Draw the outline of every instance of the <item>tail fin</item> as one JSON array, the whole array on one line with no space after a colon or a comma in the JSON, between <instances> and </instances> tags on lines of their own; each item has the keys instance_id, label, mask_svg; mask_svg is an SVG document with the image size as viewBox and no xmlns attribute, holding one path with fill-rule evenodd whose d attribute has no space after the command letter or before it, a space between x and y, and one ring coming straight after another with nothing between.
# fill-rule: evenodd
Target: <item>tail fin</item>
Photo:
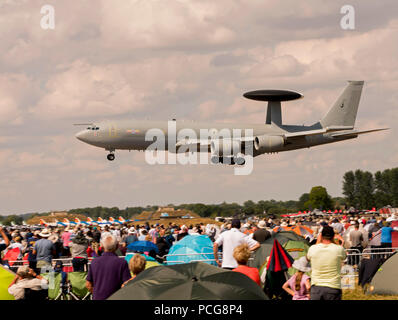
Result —
<instances>
[{"instance_id":1,"label":"tail fin","mask_svg":"<svg viewBox=\"0 0 398 320\"><path fill-rule=\"evenodd\" d=\"M323 128L334 126L350 127L354 127L363 85L365 81L348 81L349 83L346 87L343 92L326 115L320 122Z\"/></svg>"}]
</instances>

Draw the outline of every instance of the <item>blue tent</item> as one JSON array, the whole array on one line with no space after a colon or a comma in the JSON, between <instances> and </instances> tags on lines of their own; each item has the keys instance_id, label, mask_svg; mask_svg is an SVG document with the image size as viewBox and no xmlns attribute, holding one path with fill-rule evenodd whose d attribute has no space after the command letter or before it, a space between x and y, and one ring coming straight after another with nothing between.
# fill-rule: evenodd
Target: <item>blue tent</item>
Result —
<instances>
[{"instance_id":1,"label":"blue tent","mask_svg":"<svg viewBox=\"0 0 398 320\"><path fill-rule=\"evenodd\" d=\"M213 243L207 235L188 235L181 240L177 242L170 248L165 264L170 265L177 264L188 263L192 261L202 261L209 264L213 265L217 265L214 260L213 247ZM211 261L205 261L207 260L213 260Z\"/></svg>"},{"instance_id":2,"label":"blue tent","mask_svg":"<svg viewBox=\"0 0 398 320\"><path fill-rule=\"evenodd\" d=\"M153 250L157 253L159 252L158 247L153 243L149 241L137 241L130 243L127 247L127 251L130 252L149 252L152 250Z\"/></svg>"}]
</instances>

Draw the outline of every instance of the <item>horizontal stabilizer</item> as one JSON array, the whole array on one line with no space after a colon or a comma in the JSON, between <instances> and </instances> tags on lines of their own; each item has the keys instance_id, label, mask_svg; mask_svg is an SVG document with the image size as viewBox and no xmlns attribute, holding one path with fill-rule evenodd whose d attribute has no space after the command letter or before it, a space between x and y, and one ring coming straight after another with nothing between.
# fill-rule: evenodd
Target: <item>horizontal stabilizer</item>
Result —
<instances>
[{"instance_id":1,"label":"horizontal stabilizer","mask_svg":"<svg viewBox=\"0 0 398 320\"><path fill-rule=\"evenodd\" d=\"M335 131L347 130L354 129L350 126L331 126L322 129L308 130L304 131L300 131L296 132L282 134L286 138L292 138L305 136L312 135L317 135Z\"/></svg>"},{"instance_id":2,"label":"horizontal stabilizer","mask_svg":"<svg viewBox=\"0 0 398 320\"><path fill-rule=\"evenodd\" d=\"M381 128L379 129L375 129L359 131L355 130L341 132L335 133L330 136L334 137L343 137L356 136L362 134L363 134L380 131L388 130L391 128Z\"/></svg>"}]
</instances>

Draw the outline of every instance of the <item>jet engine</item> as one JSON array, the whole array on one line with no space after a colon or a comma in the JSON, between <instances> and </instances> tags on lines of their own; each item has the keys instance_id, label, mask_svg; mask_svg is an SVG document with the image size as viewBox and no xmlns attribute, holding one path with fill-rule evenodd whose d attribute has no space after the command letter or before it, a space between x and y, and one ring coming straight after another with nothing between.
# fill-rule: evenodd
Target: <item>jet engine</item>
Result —
<instances>
[{"instance_id":1,"label":"jet engine","mask_svg":"<svg viewBox=\"0 0 398 320\"><path fill-rule=\"evenodd\" d=\"M279 136L266 135L263 135L255 137L254 142L254 147L256 151L263 152L270 152L279 151L279 149L285 145L285 142L283 137Z\"/></svg>"}]
</instances>

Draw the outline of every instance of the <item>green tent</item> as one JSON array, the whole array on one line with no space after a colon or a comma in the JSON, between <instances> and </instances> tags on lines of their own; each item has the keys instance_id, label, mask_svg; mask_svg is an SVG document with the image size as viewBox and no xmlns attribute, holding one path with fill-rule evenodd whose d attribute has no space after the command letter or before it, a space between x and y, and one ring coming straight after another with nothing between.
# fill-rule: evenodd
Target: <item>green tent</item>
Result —
<instances>
[{"instance_id":1,"label":"green tent","mask_svg":"<svg viewBox=\"0 0 398 320\"><path fill-rule=\"evenodd\" d=\"M369 287L369 294L394 295L398 295L398 255L394 254L383 263L374 276Z\"/></svg>"},{"instance_id":2,"label":"green tent","mask_svg":"<svg viewBox=\"0 0 398 320\"><path fill-rule=\"evenodd\" d=\"M289 254L296 260L301 257L307 254L309 248L309 244L307 240L292 231L281 231L274 234L264 242L260 246L253 255L253 260L250 260L248 264L250 266L259 269L260 275L261 275L266 265L266 258L270 255L275 238ZM293 275L297 271L293 268L289 268L288 273L289 275Z\"/></svg>"},{"instance_id":3,"label":"green tent","mask_svg":"<svg viewBox=\"0 0 398 320\"><path fill-rule=\"evenodd\" d=\"M8 294L8 288L11 283L15 277L15 273L14 273L8 269L1 265L0 266L0 300L15 300L13 295Z\"/></svg>"},{"instance_id":4,"label":"green tent","mask_svg":"<svg viewBox=\"0 0 398 320\"><path fill-rule=\"evenodd\" d=\"M260 286L244 274L216 267L203 262L192 262L183 264L169 265L164 265L147 269L142 272L125 286L112 295L108 300L268 300Z\"/></svg>"}]
</instances>

